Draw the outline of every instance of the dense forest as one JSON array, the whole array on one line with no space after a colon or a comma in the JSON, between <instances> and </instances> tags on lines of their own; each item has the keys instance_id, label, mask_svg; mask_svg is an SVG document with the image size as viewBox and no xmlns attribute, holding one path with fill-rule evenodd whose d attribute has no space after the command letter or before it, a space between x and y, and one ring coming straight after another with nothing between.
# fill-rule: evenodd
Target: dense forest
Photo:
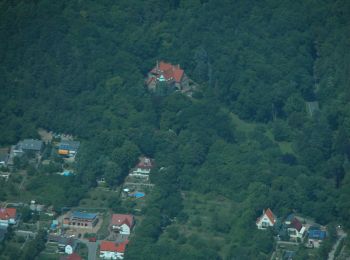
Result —
<instances>
[{"instance_id":1,"label":"dense forest","mask_svg":"<svg viewBox=\"0 0 350 260\"><path fill-rule=\"evenodd\" d=\"M267 259L273 245L272 233L256 231L255 221L263 208L271 207L279 217L294 211L314 218L319 224L340 223L350 229L350 51L350 1L306 0L287 1L269 0L236 1L192 0L148 0L53 1L47 0L25 1L1 0L0 5L0 145L12 145L22 138L37 137L37 127L78 136L83 142L78 162L78 175L71 183L82 193L95 186L97 178L105 177L111 185L119 185L141 153L154 158L158 165L151 177L156 186L149 197L143 220L128 248L125 259ZM144 85L144 77L159 59L182 65L186 72L200 87L192 98L177 93L164 97L157 97L148 92ZM219 198L232 207L223 214L219 202L208 212L209 224L191 218L189 211L199 201L187 199L192 196ZM189 225L199 225L202 231L201 235L182 232ZM222 239L221 243L205 238L210 232L205 229L217 229L216 236ZM318 102L319 108L311 113L308 109L309 102ZM323 259L326 252L321 250L315 259ZM31 188L42 185L39 180ZM300 259L306 259L300 252Z\"/></svg>"}]
</instances>

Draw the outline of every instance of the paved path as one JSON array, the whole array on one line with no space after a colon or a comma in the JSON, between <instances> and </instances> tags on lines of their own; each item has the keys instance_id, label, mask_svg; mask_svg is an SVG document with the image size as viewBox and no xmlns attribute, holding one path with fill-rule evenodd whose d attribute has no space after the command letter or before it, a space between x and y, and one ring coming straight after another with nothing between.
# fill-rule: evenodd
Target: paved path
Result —
<instances>
[{"instance_id":1,"label":"paved path","mask_svg":"<svg viewBox=\"0 0 350 260\"><path fill-rule=\"evenodd\" d=\"M337 231L338 237L338 238L332 249L329 253L328 258L328 260L334 260L335 256L335 253L341 241L347 237L347 235L344 231L340 229L340 230Z\"/></svg>"}]
</instances>

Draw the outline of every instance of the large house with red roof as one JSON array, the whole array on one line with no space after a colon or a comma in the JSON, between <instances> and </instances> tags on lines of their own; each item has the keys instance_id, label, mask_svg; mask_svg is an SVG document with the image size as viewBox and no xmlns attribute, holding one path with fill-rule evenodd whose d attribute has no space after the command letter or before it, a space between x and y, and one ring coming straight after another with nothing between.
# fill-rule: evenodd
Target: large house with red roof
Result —
<instances>
[{"instance_id":1,"label":"large house with red roof","mask_svg":"<svg viewBox=\"0 0 350 260\"><path fill-rule=\"evenodd\" d=\"M148 89L160 95L164 95L169 94L176 91L186 92L190 90L189 83L189 79L185 73L183 69L180 68L180 65L175 65L162 61L158 62L158 60L156 66L149 72L146 80L146 84Z\"/></svg>"},{"instance_id":2,"label":"large house with red roof","mask_svg":"<svg viewBox=\"0 0 350 260\"><path fill-rule=\"evenodd\" d=\"M273 227L276 222L276 218L272 211L268 208L269 209L263 210L263 214L256 220L256 224L259 230L260 229L266 229L269 227Z\"/></svg>"},{"instance_id":3,"label":"large house with red roof","mask_svg":"<svg viewBox=\"0 0 350 260\"><path fill-rule=\"evenodd\" d=\"M108 241L101 241L100 246L100 258L105 259L123 259L124 257L124 253L127 245L129 241L127 240L123 242L118 244L114 243L116 242Z\"/></svg>"},{"instance_id":4,"label":"large house with red roof","mask_svg":"<svg viewBox=\"0 0 350 260\"><path fill-rule=\"evenodd\" d=\"M10 224L14 225L15 223L16 225L16 219L17 215L16 208L0 208L0 226L2 226L6 227Z\"/></svg>"},{"instance_id":5,"label":"large house with red roof","mask_svg":"<svg viewBox=\"0 0 350 260\"><path fill-rule=\"evenodd\" d=\"M133 215L125 214L114 214L112 215L111 224L111 229L116 232L123 235L130 235L131 229L133 228L134 224L134 219Z\"/></svg>"}]
</instances>

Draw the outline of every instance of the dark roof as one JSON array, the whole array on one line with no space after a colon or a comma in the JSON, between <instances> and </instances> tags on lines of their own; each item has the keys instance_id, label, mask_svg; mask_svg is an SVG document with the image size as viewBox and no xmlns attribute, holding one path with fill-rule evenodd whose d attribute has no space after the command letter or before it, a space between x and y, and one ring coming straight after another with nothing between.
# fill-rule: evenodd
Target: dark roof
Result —
<instances>
[{"instance_id":1,"label":"dark roof","mask_svg":"<svg viewBox=\"0 0 350 260\"><path fill-rule=\"evenodd\" d=\"M96 218L97 217L97 213L88 213L76 211L72 213L72 218L85 219L92 220Z\"/></svg>"},{"instance_id":2,"label":"dark roof","mask_svg":"<svg viewBox=\"0 0 350 260\"><path fill-rule=\"evenodd\" d=\"M78 150L80 146L80 142L79 141L65 140L66 141L61 141L59 144L59 149L62 150L69 150L76 151Z\"/></svg>"},{"instance_id":3,"label":"dark roof","mask_svg":"<svg viewBox=\"0 0 350 260\"><path fill-rule=\"evenodd\" d=\"M43 143L41 140L29 139L25 139L19 143L20 148L24 150L40 151L42 149Z\"/></svg>"}]
</instances>

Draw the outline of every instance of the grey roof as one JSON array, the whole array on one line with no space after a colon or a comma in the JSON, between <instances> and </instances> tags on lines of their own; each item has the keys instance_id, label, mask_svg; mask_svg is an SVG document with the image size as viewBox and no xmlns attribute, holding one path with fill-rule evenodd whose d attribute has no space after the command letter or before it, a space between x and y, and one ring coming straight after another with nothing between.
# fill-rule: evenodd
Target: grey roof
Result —
<instances>
[{"instance_id":1,"label":"grey roof","mask_svg":"<svg viewBox=\"0 0 350 260\"><path fill-rule=\"evenodd\" d=\"M42 149L43 143L41 140L30 139L26 139L22 141L19 144L22 149L25 150L40 151Z\"/></svg>"},{"instance_id":2,"label":"grey roof","mask_svg":"<svg viewBox=\"0 0 350 260\"><path fill-rule=\"evenodd\" d=\"M0 162L4 162L3 161L6 163L8 159L8 154L1 154L0 152Z\"/></svg>"}]
</instances>

